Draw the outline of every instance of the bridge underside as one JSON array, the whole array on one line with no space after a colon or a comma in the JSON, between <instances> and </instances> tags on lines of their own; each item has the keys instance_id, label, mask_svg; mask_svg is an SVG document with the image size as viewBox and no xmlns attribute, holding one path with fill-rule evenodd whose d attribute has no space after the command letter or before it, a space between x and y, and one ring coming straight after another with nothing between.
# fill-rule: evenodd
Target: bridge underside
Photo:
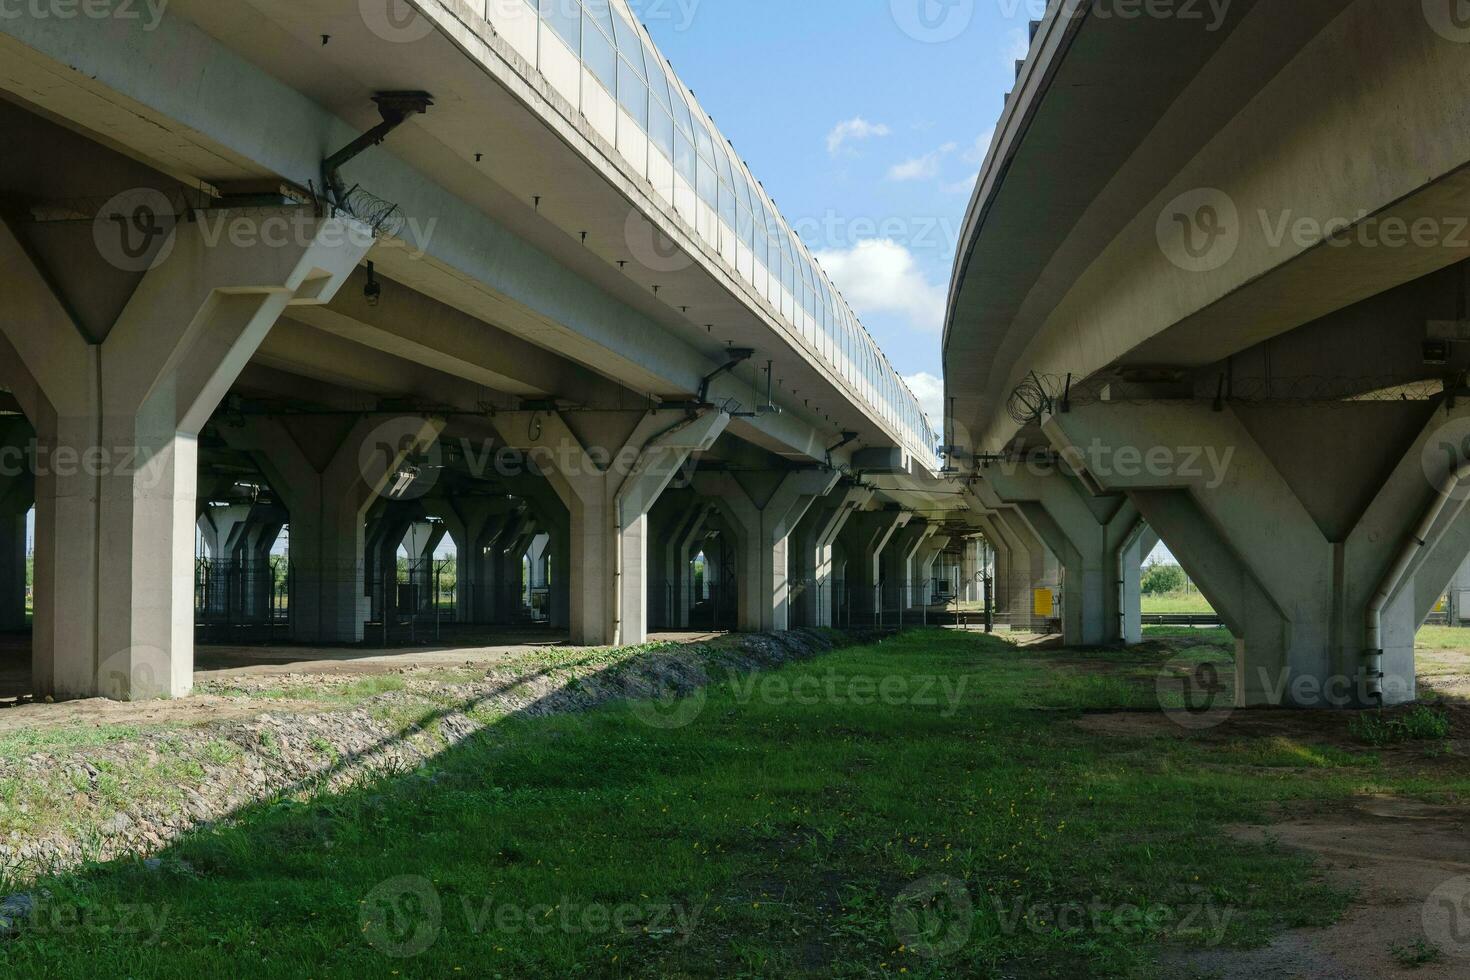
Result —
<instances>
[{"instance_id":1,"label":"bridge underside","mask_svg":"<svg viewBox=\"0 0 1470 980\"><path fill-rule=\"evenodd\" d=\"M1164 540L1238 639L1235 689L1241 704L1361 706L1414 700L1414 635L1470 552L1461 482L1470 453L1464 399L1470 351L1466 296L1470 275L1470 214L1465 210L1467 45L1447 17L1378 0L1234 5L1215 29L1166 18L1127 24L1093 16L1047 15L981 178L957 274L946 341L947 384L958 408L947 433L981 506L1045 543L1061 562L1067 631L1080 642L1114 638L1119 595L1131 588L1116 557L1140 524ZM1154 79L1139 100L1118 100L1136 71Z\"/></svg>"},{"instance_id":2,"label":"bridge underside","mask_svg":"<svg viewBox=\"0 0 1470 980\"><path fill-rule=\"evenodd\" d=\"M187 694L192 684L195 639L348 646L483 636L485 628L532 627L583 645L642 643L653 629L760 629L920 620L940 593L954 593L962 541L944 559L946 509L896 453L879 452L865 471L853 455L874 448L876 429L831 452L842 437L798 412L764 415L750 411L761 378L748 362L715 379L701 402L698 380L641 384L608 359L525 334L515 313L487 321L395 275L400 249L357 220L273 192L203 193L31 105L0 101L0 125L16 149L0 161L0 552L0 632L29 629L34 696L137 699ZM852 597L847 564L882 564L886 540L845 544L839 532L853 514L896 514L929 532ZM35 524L33 615L27 612L26 514ZM650 336L649 365L670 353Z\"/></svg>"}]
</instances>

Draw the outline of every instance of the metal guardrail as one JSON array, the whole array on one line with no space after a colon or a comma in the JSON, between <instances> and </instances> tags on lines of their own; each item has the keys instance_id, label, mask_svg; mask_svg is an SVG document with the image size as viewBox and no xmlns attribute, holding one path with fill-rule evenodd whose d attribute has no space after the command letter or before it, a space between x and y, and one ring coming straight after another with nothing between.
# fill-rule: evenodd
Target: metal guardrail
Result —
<instances>
[{"instance_id":1,"label":"metal guardrail","mask_svg":"<svg viewBox=\"0 0 1470 980\"><path fill-rule=\"evenodd\" d=\"M1217 614L1213 613L1206 614L1143 614L1140 619L1143 626L1166 626L1196 628L1223 628L1225 624Z\"/></svg>"}]
</instances>

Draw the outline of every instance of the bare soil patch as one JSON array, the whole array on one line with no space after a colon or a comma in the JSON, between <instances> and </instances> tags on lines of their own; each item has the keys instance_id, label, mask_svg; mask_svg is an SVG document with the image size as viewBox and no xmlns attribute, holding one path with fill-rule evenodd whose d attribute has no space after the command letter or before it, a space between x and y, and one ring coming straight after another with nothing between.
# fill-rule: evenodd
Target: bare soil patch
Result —
<instances>
[{"instance_id":1,"label":"bare soil patch","mask_svg":"<svg viewBox=\"0 0 1470 980\"><path fill-rule=\"evenodd\" d=\"M1332 882L1352 889L1357 895L1352 907L1337 924L1323 929L1292 929L1257 951L1215 950L1176 956L1172 965L1184 976L1217 977L1223 980L1375 980L1385 977L1410 976L1432 980L1470 976L1470 944L1458 950L1442 949L1438 959L1409 969L1393 953L1409 937L1423 936L1425 909L1431 893L1451 879L1470 874L1470 807L1431 805L1387 797L1365 796L1342 808L1292 815L1270 825L1228 828L1237 840L1308 851L1317 858L1317 867Z\"/></svg>"}]
</instances>

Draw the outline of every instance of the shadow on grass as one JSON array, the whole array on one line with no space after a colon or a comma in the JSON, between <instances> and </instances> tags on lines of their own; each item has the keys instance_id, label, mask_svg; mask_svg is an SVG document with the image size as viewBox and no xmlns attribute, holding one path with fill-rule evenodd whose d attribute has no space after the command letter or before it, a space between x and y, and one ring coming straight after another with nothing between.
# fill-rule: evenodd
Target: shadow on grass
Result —
<instances>
[{"instance_id":1,"label":"shadow on grass","mask_svg":"<svg viewBox=\"0 0 1470 980\"><path fill-rule=\"evenodd\" d=\"M447 744L419 769L329 793L314 780L190 835L149 862L123 860L42 882L29 926L0 949L7 970L34 976L479 976L765 976L1134 975L1145 968L1162 942L1240 940L1279 923L1308 924L1334 901L1297 861L1262 848L1223 848L1217 823L1245 819L1287 790L1223 772L1191 771L1189 746L1161 745L1162 763L1129 741L1121 754L1069 724L1084 706L1075 687L1054 688L1061 712L1038 718L1035 691L1055 671L993 638L927 629L799 663L775 647L752 665L787 669L727 676L719 659L699 670L656 650L552 692L511 716L468 734L454 722L474 714L490 694L423 713L399 738L450 726ZM1230 912L1218 935L1197 937L1136 924L1059 932L1052 916L1060 903L1133 910ZM627 694L657 698L570 711Z\"/></svg>"},{"instance_id":2,"label":"shadow on grass","mask_svg":"<svg viewBox=\"0 0 1470 980\"><path fill-rule=\"evenodd\" d=\"M241 808L218 822L198 828L149 860L121 859L36 883L27 927L0 945L0 962L35 975L94 975L97 965L152 976L197 976L227 960L267 975L355 975L412 960L414 973L480 969L497 944L557 932L542 950L507 955L505 966L574 969L583 964L574 936L598 951L688 938L694 904L708 898L675 889L653 897L630 865L611 877L578 875L554 889L518 888L500 904L500 875L519 867L551 870L577 853L527 847L526 835L559 819L618 820L620 806L674 775L737 763L747 750L734 742L686 738L706 704L705 685L728 680L747 670L779 667L877 636L802 630L785 638L765 638L753 653L720 646L702 657L662 644L560 684L508 716L487 718L509 693L597 663L598 656L574 656L417 715L390 735L274 792L271 799ZM428 735L437 746L414 772L372 776L344 791L328 791L332 780L358 771L410 740ZM0 935L8 914L0 908Z\"/></svg>"}]
</instances>

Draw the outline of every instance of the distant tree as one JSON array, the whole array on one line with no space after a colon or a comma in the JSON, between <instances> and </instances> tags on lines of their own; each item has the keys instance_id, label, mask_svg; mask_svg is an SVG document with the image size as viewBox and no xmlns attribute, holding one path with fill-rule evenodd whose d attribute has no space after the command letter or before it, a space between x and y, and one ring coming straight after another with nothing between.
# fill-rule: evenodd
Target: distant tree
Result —
<instances>
[{"instance_id":1,"label":"distant tree","mask_svg":"<svg viewBox=\"0 0 1470 980\"><path fill-rule=\"evenodd\" d=\"M1172 594L1184 591L1188 582L1187 576L1178 565L1158 564L1149 567L1144 572L1141 584L1141 591L1147 595L1161 595Z\"/></svg>"}]
</instances>

